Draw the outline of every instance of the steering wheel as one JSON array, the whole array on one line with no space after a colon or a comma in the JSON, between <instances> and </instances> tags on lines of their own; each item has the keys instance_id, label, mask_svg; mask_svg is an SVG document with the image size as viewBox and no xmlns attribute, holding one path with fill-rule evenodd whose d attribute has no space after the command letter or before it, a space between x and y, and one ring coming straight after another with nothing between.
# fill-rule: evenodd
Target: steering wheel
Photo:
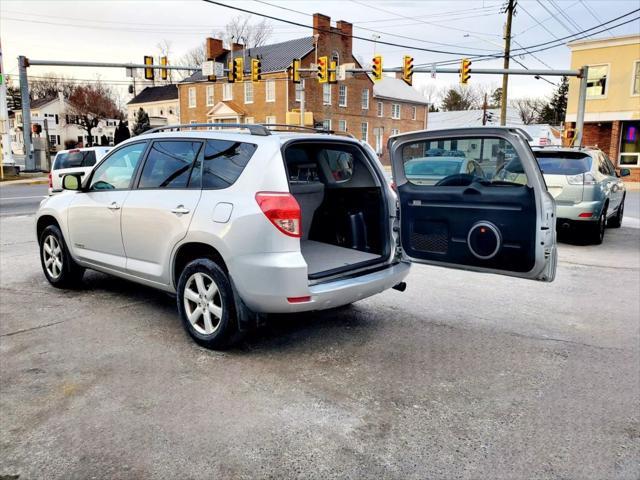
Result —
<instances>
[{"instance_id":1,"label":"steering wheel","mask_svg":"<svg viewBox=\"0 0 640 480\"><path fill-rule=\"evenodd\" d=\"M434 186L467 186L474 182L478 178L473 175L464 173L466 174L456 174L445 177L437 182Z\"/></svg>"}]
</instances>

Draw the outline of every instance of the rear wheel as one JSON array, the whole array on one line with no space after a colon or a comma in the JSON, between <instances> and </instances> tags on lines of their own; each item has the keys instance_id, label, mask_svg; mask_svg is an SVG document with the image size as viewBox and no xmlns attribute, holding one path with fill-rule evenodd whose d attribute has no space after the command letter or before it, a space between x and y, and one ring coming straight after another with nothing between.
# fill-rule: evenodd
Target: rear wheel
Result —
<instances>
[{"instance_id":1,"label":"rear wheel","mask_svg":"<svg viewBox=\"0 0 640 480\"><path fill-rule=\"evenodd\" d=\"M621 227L623 217L624 213L624 203L625 199L624 197L622 201L620 204L616 213L617 214L608 220L607 226L613 228L617 228Z\"/></svg>"},{"instance_id":2,"label":"rear wheel","mask_svg":"<svg viewBox=\"0 0 640 480\"><path fill-rule=\"evenodd\" d=\"M76 286L81 280L85 270L74 261L69 252L61 232L57 225L49 225L43 231L40 237L40 255L41 263L45 276L51 285L57 288L68 288Z\"/></svg>"},{"instance_id":3,"label":"rear wheel","mask_svg":"<svg viewBox=\"0 0 640 480\"><path fill-rule=\"evenodd\" d=\"M237 325L233 294L230 282L225 272L214 262L208 259L197 259L186 265L179 278L178 285L177 304L185 329L194 340L201 345L213 349L222 349L231 345L235 340Z\"/></svg>"},{"instance_id":4,"label":"rear wheel","mask_svg":"<svg viewBox=\"0 0 640 480\"><path fill-rule=\"evenodd\" d=\"M603 243L606 225L606 208L604 208L597 222L589 226L588 235L588 239L591 244L599 245Z\"/></svg>"}]
</instances>

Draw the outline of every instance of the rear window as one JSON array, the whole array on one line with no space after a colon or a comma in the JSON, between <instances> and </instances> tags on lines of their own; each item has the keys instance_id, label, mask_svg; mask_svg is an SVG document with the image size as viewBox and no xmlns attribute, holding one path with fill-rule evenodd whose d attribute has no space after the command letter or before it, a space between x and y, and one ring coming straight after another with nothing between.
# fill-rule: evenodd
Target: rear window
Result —
<instances>
[{"instance_id":1,"label":"rear window","mask_svg":"<svg viewBox=\"0 0 640 480\"><path fill-rule=\"evenodd\" d=\"M55 163L53 167L54 170L83 167L87 167L95 165L96 159L95 151L77 151L73 152L67 152L61 153L56 156Z\"/></svg>"},{"instance_id":2,"label":"rear window","mask_svg":"<svg viewBox=\"0 0 640 480\"><path fill-rule=\"evenodd\" d=\"M409 176L416 175L420 175L437 176L442 177L459 173L462 165L462 160L455 159L441 160L436 157L434 158L429 158L415 159L411 160L405 164L405 174Z\"/></svg>"},{"instance_id":3,"label":"rear window","mask_svg":"<svg viewBox=\"0 0 640 480\"><path fill-rule=\"evenodd\" d=\"M550 175L574 175L587 172L591 169L592 159L589 155L581 152L558 152L534 151L535 155L542 173Z\"/></svg>"},{"instance_id":4,"label":"rear window","mask_svg":"<svg viewBox=\"0 0 640 480\"><path fill-rule=\"evenodd\" d=\"M257 145L248 143L222 140L208 140L205 145L204 155L199 155L188 186L197 186L200 181L203 189L223 189L233 185L239 177L257 149Z\"/></svg>"}]
</instances>

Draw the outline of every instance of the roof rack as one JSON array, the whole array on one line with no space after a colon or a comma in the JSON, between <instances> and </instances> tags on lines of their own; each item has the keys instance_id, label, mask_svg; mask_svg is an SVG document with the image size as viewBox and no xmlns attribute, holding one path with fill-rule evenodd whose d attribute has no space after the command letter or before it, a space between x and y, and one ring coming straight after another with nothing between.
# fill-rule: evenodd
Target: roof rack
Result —
<instances>
[{"instance_id":1,"label":"roof rack","mask_svg":"<svg viewBox=\"0 0 640 480\"><path fill-rule=\"evenodd\" d=\"M180 124L157 127L146 131L142 134L147 134L165 131L173 131L186 130L195 128L210 127L218 128L245 129L249 131L251 135L262 136L268 136L272 133L266 127L260 124L216 123L192 123L190 124Z\"/></svg>"},{"instance_id":2,"label":"roof rack","mask_svg":"<svg viewBox=\"0 0 640 480\"><path fill-rule=\"evenodd\" d=\"M268 128L273 131L293 131L298 130L307 131L320 134L328 134L348 136L348 137L355 138L352 134L345 131L337 130L339 131L317 127L312 127L287 124L263 123L259 125L261 125Z\"/></svg>"}]
</instances>

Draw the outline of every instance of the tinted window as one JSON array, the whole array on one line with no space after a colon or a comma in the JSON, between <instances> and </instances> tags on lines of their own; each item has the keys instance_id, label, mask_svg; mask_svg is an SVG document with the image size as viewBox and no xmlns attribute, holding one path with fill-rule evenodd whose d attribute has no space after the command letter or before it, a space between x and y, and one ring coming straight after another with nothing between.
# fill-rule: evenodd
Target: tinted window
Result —
<instances>
[{"instance_id":1,"label":"tinted window","mask_svg":"<svg viewBox=\"0 0 640 480\"><path fill-rule=\"evenodd\" d=\"M576 152L556 152L536 151L535 153L538 163L543 174L556 175L574 175L587 172L591 169L592 158L584 153Z\"/></svg>"},{"instance_id":2,"label":"tinted window","mask_svg":"<svg viewBox=\"0 0 640 480\"><path fill-rule=\"evenodd\" d=\"M190 185L197 186L202 181L202 188L217 189L222 189L231 186L238 178L255 152L256 145L247 143L221 140L208 140L205 145L204 150L204 155L200 156L193 173ZM203 165L200 164L203 158Z\"/></svg>"},{"instance_id":3,"label":"tinted window","mask_svg":"<svg viewBox=\"0 0 640 480\"><path fill-rule=\"evenodd\" d=\"M96 161L95 151L71 151L69 152L63 152L56 156L54 170L70 168L86 167L95 165Z\"/></svg>"},{"instance_id":4,"label":"tinted window","mask_svg":"<svg viewBox=\"0 0 640 480\"><path fill-rule=\"evenodd\" d=\"M139 184L139 188L186 188L188 183L193 163L197 156L201 146L201 142L183 141L155 141L152 145L143 168Z\"/></svg>"},{"instance_id":5,"label":"tinted window","mask_svg":"<svg viewBox=\"0 0 640 480\"><path fill-rule=\"evenodd\" d=\"M326 159L331 175L336 182L345 182L351 179L353 175L354 162L352 153L341 150L325 149L321 151L321 155Z\"/></svg>"},{"instance_id":6,"label":"tinted window","mask_svg":"<svg viewBox=\"0 0 640 480\"><path fill-rule=\"evenodd\" d=\"M498 138L479 137L481 138L450 138L419 141L405 145L402 149L402 157L407 180L417 185L446 186L464 186L476 181L505 185L514 184L522 185L527 183L527 178L518 155L509 141Z\"/></svg>"},{"instance_id":7,"label":"tinted window","mask_svg":"<svg viewBox=\"0 0 640 480\"><path fill-rule=\"evenodd\" d=\"M131 144L116 150L95 169L91 182L90 190L128 189L137 165L146 147L146 142L139 143Z\"/></svg>"}]
</instances>

